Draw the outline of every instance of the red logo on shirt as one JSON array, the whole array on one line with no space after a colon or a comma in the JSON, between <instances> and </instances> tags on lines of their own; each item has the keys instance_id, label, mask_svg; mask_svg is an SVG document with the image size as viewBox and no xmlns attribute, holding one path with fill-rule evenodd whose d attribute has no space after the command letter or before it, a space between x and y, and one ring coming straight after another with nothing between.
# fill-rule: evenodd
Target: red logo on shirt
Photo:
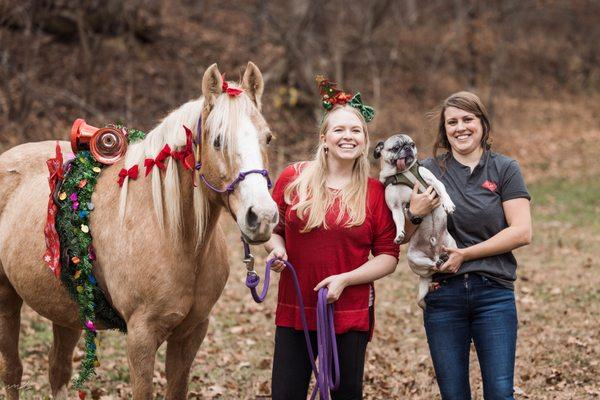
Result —
<instances>
[{"instance_id":1,"label":"red logo on shirt","mask_svg":"<svg viewBox=\"0 0 600 400\"><path fill-rule=\"evenodd\" d=\"M497 184L491 181L487 180L482 184L482 187L487 189L491 191L491 192L495 192L497 188Z\"/></svg>"}]
</instances>

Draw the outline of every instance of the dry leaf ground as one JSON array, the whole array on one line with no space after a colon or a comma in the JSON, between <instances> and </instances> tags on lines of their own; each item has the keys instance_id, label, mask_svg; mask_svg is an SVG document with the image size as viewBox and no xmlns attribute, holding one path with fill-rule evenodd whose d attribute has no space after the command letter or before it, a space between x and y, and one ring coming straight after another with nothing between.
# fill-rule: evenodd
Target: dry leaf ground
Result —
<instances>
[{"instance_id":1,"label":"dry leaf ground","mask_svg":"<svg viewBox=\"0 0 600 400\"><path fill-rule=\"evenodd\" d=\"M600 398L600 384L597 379L600 369L600 170L597 161L600 137L598 113L586 111L580 101L564 102L560 108L550 100L506 99L502 101L502 114L496 117L503 122L496 126L494 148L519 160L533 196L534 242L529 246L516 252L519 264L516 292L520 323L515 382L517 399L567 399L583 400ZM206 339L197 355L190 378L190 399L268 399L270 392L269 384L273 343L276 278L266 302L260 306L253 302L244 283L245 274L237 232L229 217L220 221L225 227L231 247L231 275L222 297L215 307ZM376 329L374 340L369 346L365 378L365 399L440 399L423 330L421 313L414 301L416 279L402 259L395 274L377 282ZM24 306L20 346L24 365L23 399L49 399L47 360L52 338L50 323ZM93 399L110 399L131 398L123 336L115 332L103 332L100 336L100 365L97 378L90 385ZM165 392L165 345L157 353L155 372L155 393L162 399ZM483 399L476 356L472 351L471 380L474 400ZM264 250L254 247L259 267L264 264ZM283 141L271 149L277 161ZM75 355L75 370L83 353L79 348ZM538 110L539 121L523 110ZM547 126L543 135L535 132L536 126ZM416 133L415 137L425 143L431 139ZM565 140L565 132L571 132L575 140ZM589 105L597 107L598 101L591 101ZM275 170L284 166L276 161Z\"/></svg>"},{"instance_id":2,"label":"dry leaf ground","mask_svg":"<svg viewBox=\"0 0 600 400\"><path fill-rule=\"evenodd\" d=\"M520 320L516 375L517 399L600 399L600 386L597 377L600 372L600 265L598 261L600 254L600 182L596 179L583 181L542 181L530 187L534 198L535 237L532 245L517 252L520 265L516 292ZM270 369L273 343L273 319L277 284L275 279L267 302L260 305L254 303L244 285L244 268L240 260L240 247L236 245L237 233L230 220L221 221L227 227L232 248L231 275L223 296L215 307L208 335L196 358L191 374L190 399L254 399L269 398ZM395 274L377 283L377 321L375 338L369 346L365 380L365 399L439 399L422 324L421 312L414 303L415 278L402 260ZM25 371L23 381L25 399L48 399L47 356L52 339L49 322L25 307L23 316L21 348ZM116 332L102 332L100 354L101 366L96 380L91 383L94 398L113 399L130 397L129 379L123 337ZM163 398L166 383L164 371L165 346L157 354L155 378L156 398ZM473 351L471 379L475 399L482 399L479 371ZM255 248L260 266L264 263L263 249ZM77 350L76 359L82 354Z\"/></svg>"}]
</instances>

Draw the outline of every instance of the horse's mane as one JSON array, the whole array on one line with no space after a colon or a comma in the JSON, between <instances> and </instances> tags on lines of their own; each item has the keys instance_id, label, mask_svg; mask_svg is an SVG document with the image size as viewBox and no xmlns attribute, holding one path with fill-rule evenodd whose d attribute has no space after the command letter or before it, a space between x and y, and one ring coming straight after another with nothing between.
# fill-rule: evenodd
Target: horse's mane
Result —
<instances>
[{"instance_id":1,"label":"horse's mane","mask_svg":"<svg viewBox=\"0 0 600 400\"><path fill-rule=\"evenodd\" d=\"M203 97L188 102L172 112L147 134L145 139L129 146L125 158L125 168L130 168L135 165L139 165L141 177L145 174L144 165L144 158L155 158L166 143L174 150L187 144L184 125L190 129L196 138L204 102ZM221 151L226 151L225 157L231 160L235 160L236 147L235 135L241 120L257 108L245 93L235 97L223 94L216 97L214 106L205 123L209 133L206 145L211 145L217 138L221 143ZM151 174L153 203L160 229L164 232L167 226L172 238L177 238L181 231L182 225L180 184L178 170L175 159L169 157L166 163L164 182L161 182L161 174L159 168L153 168ZM209 205L204 186L200 184L192 190L198 245L202 242L207 228ZM122 222L125 217L127 198L128 179L126 179L121 190L119 217ZM166 227L163 208L166 213Z\"/></svg>"}]
</instances>

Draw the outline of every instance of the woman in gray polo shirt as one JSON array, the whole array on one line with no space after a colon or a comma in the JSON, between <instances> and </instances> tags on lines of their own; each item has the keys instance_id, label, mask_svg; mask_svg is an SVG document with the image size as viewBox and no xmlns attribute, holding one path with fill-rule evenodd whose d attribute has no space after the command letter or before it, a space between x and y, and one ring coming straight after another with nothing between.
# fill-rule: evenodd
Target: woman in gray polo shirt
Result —
<instances>
[{"instance_id":1,"label":"woman in gray polo shirt","mask_svg":"<svg viewBox=\"0 0 600 400\"><path fill-rule=\"evenodd\" d=\"M532 235L529 196L517 162L503 155L490 151L489 143L490 124L485 106L475 94L463 91L452 95L442 103L437 137L434 147L434 157L422 162L445 186L457 209L448 219L448 230L457 242L458 249L448 249L449 258L434 276L430 291L425 298L424 324L438 383L443 400L451 399L462 400L471 398L469 382L469 355L471 340L474 344L481 367L485 399L513 399L513 383L517 330L517 317L513 287L516 276L516 261L511 251L530 243ZM410 203L412 222L419 222L419 217L429 213L434 202L424 194L413 194ZM408 221L405 231L410 235L417 226ZM445 150L444 154L438 155L440 149Z\"/></svg>"}]
</instances>

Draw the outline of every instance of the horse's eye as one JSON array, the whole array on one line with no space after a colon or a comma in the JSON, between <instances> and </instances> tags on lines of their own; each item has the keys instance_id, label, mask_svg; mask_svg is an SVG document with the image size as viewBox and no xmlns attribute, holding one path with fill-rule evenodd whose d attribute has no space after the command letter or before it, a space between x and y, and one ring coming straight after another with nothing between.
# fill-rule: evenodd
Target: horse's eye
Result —
<instances>
[{"instance_id":1,"label":"horse's eye","mask_svg":"<svg viewBox=\"0 0 600 400\"><path fill-rule=\"evenodd\" d=\"M218 137L214 139L213 145L215 149L219 150L221 146L221 142L220 137Z\"/></svg>"}]
</instances>

